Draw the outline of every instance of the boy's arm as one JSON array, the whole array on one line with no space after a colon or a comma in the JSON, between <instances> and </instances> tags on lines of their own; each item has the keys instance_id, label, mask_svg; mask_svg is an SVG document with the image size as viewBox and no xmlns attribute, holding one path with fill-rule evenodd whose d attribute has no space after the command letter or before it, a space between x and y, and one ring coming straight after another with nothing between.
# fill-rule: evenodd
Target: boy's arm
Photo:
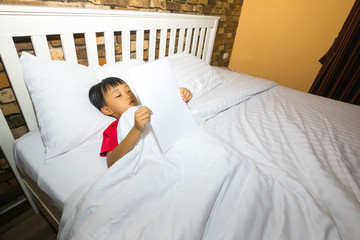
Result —
<instances>
[{"instance_id":1,"label":"boy's arm","mask_svg":"<svg viewBox=\"0 0 360 240\"><path fill-rule=\"evenodd\" d=\"M150 122L150 118L152 113L152 111L148 108L144 106L140 108L135 112L135 121L134 126L130 131L126 137L121 141L113 151L109 151L106 156L107 158L107 164L108 168L110 167L117 161L133 149L135 146L142 133L145 129L146 124Z\"/></svg>"},{"instance_id":2,"label":"boy's arm","mask_svg":"<svg viewBox=\"0 0 360 240\"><path fill-rule=\"evenodd\" d=\"M116 148L112 151L107 152L106 159L107 157L107 164L108 168L112 166L115 162L121 158L129 152L134 148L142 132L137 129L133 127L125 138L118 144Z\"/></svg>"}]
</instances>

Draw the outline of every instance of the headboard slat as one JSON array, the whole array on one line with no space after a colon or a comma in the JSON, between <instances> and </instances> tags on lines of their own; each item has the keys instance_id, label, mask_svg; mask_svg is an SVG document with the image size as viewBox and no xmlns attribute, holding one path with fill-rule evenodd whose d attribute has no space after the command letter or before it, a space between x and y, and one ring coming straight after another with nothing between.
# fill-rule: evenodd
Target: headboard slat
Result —
<instances>
[{"instance_id":1,"label":"headboard slat","mask_svg":"<svg viewBox=\"0 0 360 240\"><path fill-rule=\"evenodd\" d=\"M130 32L129 30L125 30L123 31L122 32L122 60L129 60L130 58Z\"/></svg>"},{"instance_id":2,"label":"headboard slat","mask_svg":"<svg viewBox=\"0 0 360 240\"><path fill-rule=\"evenodd\" d=\"M164 58L165 56L166 45L167 39L167 29L161 29L160 34L160 43L159 58Z\"/></svg>"},{"instance_id":3,"label":"headboard slat","mask_svg":"<svg viewBox=\"0 0 360 240\"><path fill-rule=\"evenodd\" d=\"M97 49L96 36L95 32L87 32L86 34L85 32L85 37L86 49L88 61L89 66L95 66L99 64L98 61L98 54Z\"/></svg>"},{"instance_id":4,"label":"headboard slat","mask_svg":"<svg viewBox=\"0 0 360 240\"><path fill-rule=\"evenodd\" d=\"M64 56L65 60L70 62L77 63L77 58L75 45L74 38L73 34L68 33L66 34L60 34L60 37L62 45Z\"/></svg>"},{"instance_id":5,"label":"headboard slat","mask_svg":"<svg viewBox=\"0 0 360 240\"><path fill-rule=\"evenodd\" d=\"M152 29L150 30L149 39L149 47L148 49L149 61L151 61L155 60L155 56L156 42L156 29Z\"/></svg>"},{"instance_id":6,"label":"headboard slat","mask_svg":"<svg viewBox=\"0 0 360 240\"><path fill-rule=\"evenodd\" d=\"M168 55L170 56L174 54L175 48L176 33L176 29L172 28L170 31L169 49Z\"/></svg>"},{"instance_id":7,"label":"headboard slat","mask_svg":"<svg viewBox=\"0 0 360 240\"><path fill-rule=\"evenodd\" d=\"M178 47L177 52L181 52L183 51L184 39L185 33L185 29L183 28L181 28L179 34Z\"/></svg>"},{"instance_id":8,"label":"headboard slat","mask_svg":"<svg viewBox=\"0 0 360 240\"><path fill-rule=\"evenodd\" d=\"M203 49L203 45L205 32L206 29L205 28L201 28L200 33L200 37L199 44L197 52L197 54L196 54L198 58L202 58Z\"/></svg>"},{"instance_id":9,"label":"headboard slat","mask_svg":"<svg viewBox=\"0 0 360 240\"><path fill-rule=\"evenodd\" d=\"M185 48L184 52L189 53L190 53L190 48L192 33L193 29L192 28L188 28L186 33L186 37Z\"/></svg>"},{"instance_id":10,"label":"headboard slat","mask_svg":"<svg viewBox=\"0 0 360 240\"><path fill-rule=\"evenodd\" d=\"M218 22L216 22L214 28L207 28L208 30L208 36L206 37L205 46L206 51L204 50L205 55L202 59L207 62L210 63L212 54L211 50L209 53L208 49L213 49L214 43L215 43L215 39L216 35L217 27Z\"/></svg>"},{"instance_id":11,"label":"headboard slat","mask_svg":"<svg viewBox=\"0 0 360 240\"><path fill-rule=\"evenodd\" d=\"M43 59L47 59L50 60L51 58L51 57L48 45L47 39L45 35L38 35L34 36L31 36L31 39L32 43L36 56L37 56Z\"/></svg>"},{"instance_id":12,"label":"headboard slat","mask_svg":"<svg viewBox=\"0 0 360 240\"><path fill-rule=\"evenodd\" d=\"M206 28L206 31L204 45L204 50L202 59L207 59L208 57L207 52L205 51L208 47L210 43L210 41L211 33L210 28Z\"/></svg>"},{"instance_id":13,"label":"headboard slat","mask_svg":"<svg viewBox=\"0 0 360 240\"><path fill-rule=\"evenodd\" d=\"M114 36L114 32L112 31L107 31L105 32L104 33L105 45L105 49L106 63L108 64L115 63L115 51Z\"/></svg>"},{"instance_id":14,"label":"headboard slat","mask_svg":"<svg viewBox=\"0 0 360 240\"><path fill-rule=\"evenodd\" d=\"M137 30L136 33L136 59L141 60L143 60L144 44L144 31L142 30Z\"/></svg>"},{"instance_id":15,"label":"headboard slat","mask_svg":"<svg viewBox=\"0 0 360 240\"><path fill-rule=\"evenodd\" d=\"M196 54L196 51L198 42L199 28L195 28L192 41L191 54L194 55Z\"/></svg>"}]
</instances>

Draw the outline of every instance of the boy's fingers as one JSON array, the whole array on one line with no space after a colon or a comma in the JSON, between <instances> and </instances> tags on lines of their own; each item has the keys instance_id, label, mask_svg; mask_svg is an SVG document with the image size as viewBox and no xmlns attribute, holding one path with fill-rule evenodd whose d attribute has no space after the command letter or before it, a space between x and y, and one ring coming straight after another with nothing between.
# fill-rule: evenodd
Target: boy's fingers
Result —
<instances>
[{"instance_id":1,"label":"boy's fingers","mask_svg":"<svg viewBox=\"0 0 360 240\"><path fill-rule=\"evenodd\" d=\"M186 90L188 90L184 88L180 88L180 95L182 99L184 99L186 94Z\"/></svg>"},{"instance_id":2,"label":"boy's fingers","mask_svg":"<svg viewBox=\"0 0 360 240\"><path fill-rule=\"evenodd\" d=\"M151 114L152 114L152 113L151 109L146 106L141 107L144 109Z\"/></svg>"},{"instance_id":3,"label":"boy's fingers","mask_svg":"<svg viewBox=\"0 0 360 240\"><path fill-rule=\"evenodd\" d=\"M188 101L190 100L192 95L190 91L185 91L184 94L183 100L187 102Z\"/></svg>"},{"instance_id":4,"label":"boy's fingers","mask_svg":"<svg viewBox=\"0 0 360 240\"><path fill-rule=\"evenodd\" d=\"M143 113L147 113L145 112L152 114L152 113L151 109L145 106L143 106L136 111L136 112L140 114Z\"/></svg>"},{"instance_id":5,"label":"boy's fingers","mask_svg":"<svg viewBox=\"0 0 360 240\"><path fill-rule=\"evenodd\" d=\"M151 109L147 107L148 110L150 114L154 114L153 113Z\"/></svg>"},{"instance_id":6,"label":"boy's fingers","mask_svg":"<svg viewBox=\"0 0 360 240\"><path fill-rule=\"evenodd\" d=\"M180 88L180 93L181 97L184 102L189 102L187 101L191 100L192 96L192 93L186 88Z\"/></svg>"},{"instance_id":7,"label":"boy's fingers","mask_svg":"<svg viewBox=\"0 0 360 240\"><path fill-rule=\"evenodd\" d=\"M144 108L144 110L143 108L141 112L140 110L138 117L139 115L140 120L144 120L148 119L146 120L150 121L151 115L152 113L150 109L146 108Z\"/></svg>"}]
</instances>

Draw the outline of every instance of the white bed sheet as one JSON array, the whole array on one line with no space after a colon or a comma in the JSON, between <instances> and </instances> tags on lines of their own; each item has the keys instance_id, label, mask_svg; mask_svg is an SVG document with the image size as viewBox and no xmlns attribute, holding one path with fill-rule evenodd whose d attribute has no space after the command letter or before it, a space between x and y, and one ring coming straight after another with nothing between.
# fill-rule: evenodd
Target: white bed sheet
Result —
<instances>
[{"instance_id":1,"label":"white bed sheet","mask_svg":"<svg viewBox=\"0 0 360 240\"><path fill-rule=\"evenodd\" d=\"M58 156L52 161L50 163L46 163L45 156L45 149L38 130L33 130L16 141L14 145L15 149L15 155L16 163L22 173L24 173L37 183L40 188L54 200L54 203L58 209L62 210L65 201L72 192L107 169L106 160L101 158L99 155L102 139L97 139L82 145L72 150L65 154Z\"/></svg>"}]
</instances>

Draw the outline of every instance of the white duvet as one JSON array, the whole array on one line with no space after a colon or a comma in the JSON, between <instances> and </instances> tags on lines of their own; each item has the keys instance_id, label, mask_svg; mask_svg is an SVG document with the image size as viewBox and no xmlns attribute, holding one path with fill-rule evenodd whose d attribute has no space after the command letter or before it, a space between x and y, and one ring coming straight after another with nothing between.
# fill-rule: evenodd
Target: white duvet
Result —
<instances>
[{"instance_id":1,"label":"white duvet","mask_svg":"<svg viewBox=\"0 0 360 240\"><path fill-rule=\"evenodd\" d=\"M59 231L59 239L191 239L332 239L351 238L360 235L357 225L359 208L355 205L357 199L352 199L345 194L338 196L346 207L346 212L353 208L353 214L344 225L339 224L338 219L334 219L333 213L303 181L287 171L265 161L267 156L260 154L248 144L228 144L203 126L197 129L176 143L166 154L162 155L150 128L144 133L135 148L104 173L74 192L66 201ZM253 83L252 88L241 91L230 91L216 100L225 99L225 101L212 102L199 100L190 106L199 123L203 122L222 111L274 86L272 82L250 79L249 86ZM133 114L136 109L132 108L125 113L119 123L119 136L125 136L133 122ZM240 90L246 83L239 80L238 84L232 89ZM313 168L311 173L315 175L324 171ZM351 232L347 235L341 232L345 228ZM327 191L339 188L330 186Z\"/></svg>"},{"instance_id":2,"label":"white duvet","mask_svg":"<svg viewBox=\"0 0 360 240\"><path fill-rule=\"evenodd\" d=\"M81 188L68 199L61 222L59 239L261 239L265 236L270 239L313 239L317 238L338 239L339 237L336 226L330 217L318 207L311 194L292 178L271 170L263 173L247 158L204 128L200 127L181 140L164 155L156 147L154 136L151 131L147 132L133 150L114 165L105 173ZM134 108L124 114L133 119ZM120 124L127 125L122 116Z\"/></svg>"}]
</instances>

